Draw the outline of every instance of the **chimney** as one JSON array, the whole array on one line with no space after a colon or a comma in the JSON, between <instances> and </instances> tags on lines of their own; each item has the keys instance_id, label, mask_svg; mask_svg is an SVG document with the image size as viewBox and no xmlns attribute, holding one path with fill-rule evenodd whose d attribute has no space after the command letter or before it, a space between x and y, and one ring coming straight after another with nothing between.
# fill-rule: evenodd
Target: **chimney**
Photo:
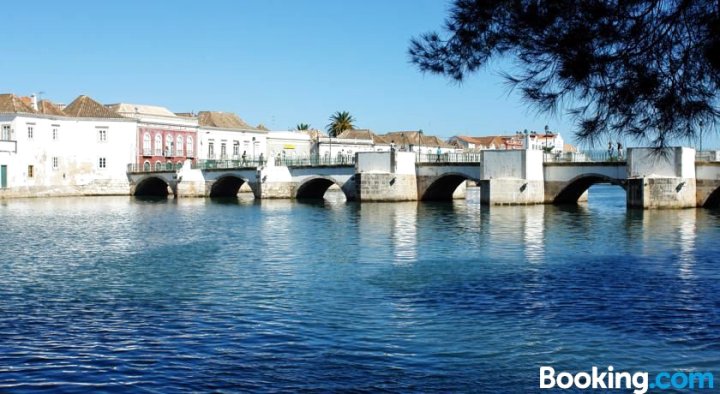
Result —
<instances>
[{"instance_id":1,"label":"chimney","mask_svg":"<svg viewBox=\"0 0 720 394\"><path fill-rule=\"evenodd\" d=\"M36 111L38 111L38 105L37 96L34 94L32 94L31 97L32 108Z\"/></svg>"}]
</instances>

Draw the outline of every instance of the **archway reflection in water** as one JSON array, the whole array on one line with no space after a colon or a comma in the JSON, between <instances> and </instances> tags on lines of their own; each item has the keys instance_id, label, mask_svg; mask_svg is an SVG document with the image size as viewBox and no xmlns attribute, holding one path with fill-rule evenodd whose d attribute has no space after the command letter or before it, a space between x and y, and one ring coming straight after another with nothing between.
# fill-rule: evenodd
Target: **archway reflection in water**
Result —
<instances>
[{"instance_id":1,"label":"archway reflection in water","mask_svg":"<svg viewBox=\"0 0 720 394\"><path fill-rule=\"evenodd\" d=\"M474 198L447 203L359 204L329 199L313 202L224 199L138 200L134 198L108 198L13 200L0 204L2 254L0 284L0 390L54 388L65 391L110 390L184 391L261 390L269 386L286 390L339 390L536 392L538 365L552 365L559 370L581 370L593 365L613 365L618 369L659 371L679 369L716 370L720 352L720 324L716 311L720 301L719 246L720 218L715 210L626 211L624 195L603 194L602 187L587 203L574 206L484 207Z\"/></svg>"}]
</instances>

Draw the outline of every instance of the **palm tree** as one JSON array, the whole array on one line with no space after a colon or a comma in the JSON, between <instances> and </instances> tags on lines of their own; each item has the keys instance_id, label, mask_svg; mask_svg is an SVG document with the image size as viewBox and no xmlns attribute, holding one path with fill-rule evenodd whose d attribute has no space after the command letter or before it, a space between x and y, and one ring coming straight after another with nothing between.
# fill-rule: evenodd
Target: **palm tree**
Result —
<instances>
[{"instance_id":1,"label":"palm tree","mask_svg":"<svg viewBox=\"0 0 720 394\"><path fill-rule=\"evenodd\" d=\"M336 111L329 119L330 123L326 126L330 137L336 137L345 130L354 129L354 125L355 119L351 116L349 112L345 111Z\"/></svg>"},{"instance_id":2,"label":"palm tree","mask_svg":"<svg viewBox=\"0 0 720 394\"><path fill-rule=\"evenodd\" d=\"M301 131L309 130L310 128L310 124L300 123L296 125L296 130Z\"/></svg>"}]
</instances>

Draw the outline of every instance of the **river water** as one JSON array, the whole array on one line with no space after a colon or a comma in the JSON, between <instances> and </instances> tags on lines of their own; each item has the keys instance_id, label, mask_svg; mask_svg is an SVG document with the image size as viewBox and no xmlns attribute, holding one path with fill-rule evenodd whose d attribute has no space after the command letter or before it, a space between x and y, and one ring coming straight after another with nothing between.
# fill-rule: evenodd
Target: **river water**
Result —
<instances>
[{"instance_id":1,"label":"river water","mask_svg":"<svg viewBox=\"0 0 720 394\"><path fill-rule=\"evenodd\" d=\"M141 200L124 197L9 200L0 203L0 392L239 392L355 391L378 392L538 392L538 366L549 365L558 370L583 371L595 366L648 371L685 369L720 372L720 212L712 210L627 211L620 187L594 186L587 206L482 207L476 198L448 203L355 204L335 200L312 204L288 201L214 200L197 199Z\"/></svg>"}]
</instances>

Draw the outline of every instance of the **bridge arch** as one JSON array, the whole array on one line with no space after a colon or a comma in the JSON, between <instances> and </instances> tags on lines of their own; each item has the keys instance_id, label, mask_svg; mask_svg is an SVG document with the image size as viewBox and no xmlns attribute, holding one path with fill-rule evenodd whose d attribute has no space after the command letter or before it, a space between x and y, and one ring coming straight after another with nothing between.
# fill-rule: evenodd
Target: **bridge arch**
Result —
<instances>
[{"instance_id":1,"label":"bridge arch","mask_svg":"<svg viewBox=\"0 0 720 394\"><path fill-rule=\"evenodd\" d=\"M624 190L626 186L622 180L605 175L596 173L589 173L585 174L582 174L566 182L564 186L560 191L553 199L553 204L576 204L582 195L593 185L603 183L607 183L623 187Z\"/></svg>"},{"instance_id":2,"label":"bridge arch","mask_svg":"<svg viewBox=\"0 0 720 394\"><path fill-rule=\"evenodd\" d=\"M212 185L210 190L209 197L234 197L238 195L240 188L249 181L244 178L233 175L226 175L220 177L214 181Z\"/></svg>"},{"instance_id":3,"label":"bridge arch","mask_svg":"<svg viewBox=\"0 0 720 394\"><path fill-rule=\"evenodd\" d=\"M167 197L170 193L169 191L170 187L169 183L164 179L160 177L156 176L152 176L145 178L138 182L134 189L133 196L148 196Z\"/></svg>"},{"instance_id":4,"label":"bridge arch","mask_svg":"<svg viewBox=\"0 0 720 394\"><path fill-rule=\"evenodd\" d=\"M316 177L311 177L303 181L297 188L295 194L295 198L299 200L310 200L312 199L319 200L323 199L326 192L333 185L337 185L341 189L347 200L351 200L352 199L344 189L342 184L333 178L326 176L314 176Z\"/></svg>"},{"instance_id":5,"label":"bridge arch","mask_svg":"<svg viewBox=\"0 0 720 394\"><path fill-rule=\"evenodd\" d=\"M427 188L420 191L420 200L425 201L452 201L454 192L464 182L470 180L478 183L478 179L472 178L465 174L457 172L452 172L450 173L446 173L432 180Z\"/></svg>"},{"instance_id":6,"label":"bridge arch","mask_svg":"<svg viewBox=\"0 0 720 394\"><path fill-rule=\"evenodd\" d=\"M710 208L720 208L720 187L718 187L708 196L703 204L703 207Z\"/></svg>"}]
</instances>

